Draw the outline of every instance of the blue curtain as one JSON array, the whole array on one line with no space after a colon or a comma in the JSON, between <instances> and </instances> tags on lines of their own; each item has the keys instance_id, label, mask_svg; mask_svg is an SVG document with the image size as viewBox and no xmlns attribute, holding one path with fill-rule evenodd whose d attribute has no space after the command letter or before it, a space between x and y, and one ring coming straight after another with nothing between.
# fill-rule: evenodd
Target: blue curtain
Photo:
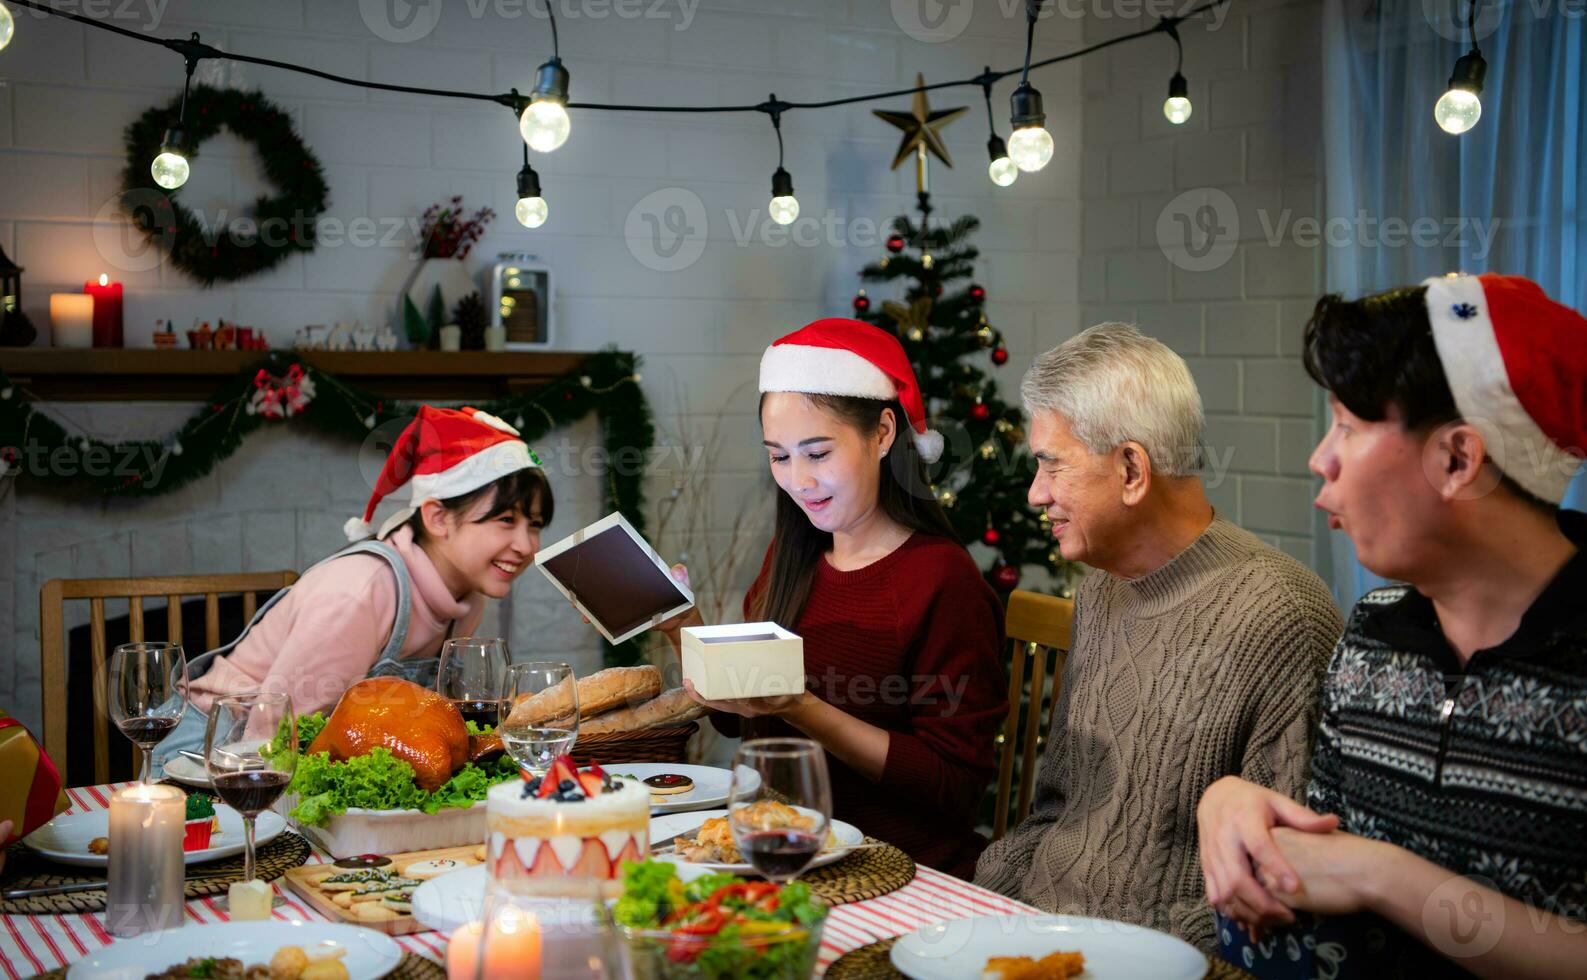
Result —
<instances>
[{"instance_id":1,"label":"blue curtain","mask_svg":"<svg viewBox=\"0 0 1587 980\"><path fill-rule=\"evenodd\" d=\"M1446 87L1455 60L1468 50L1466 0L1326 0L1324 18L1324 144L1326 148L1326 215L1337 229L1327 254L1328 290L1353 297L1415 282L1449 271L1519 273L1537 281L1551 296L1579 310L1587 308L1587 72L1587 17L1567 3L1483 1L1476 20L1478 43L1488 66L1479 123L1462 137L1446 134L1434 123L1433 106ZM1383 581L1360 567L1347 537L1318 524L1318 553L1330 556L1332 586L1343 609ZM1587 477L1579 473L1565 505L1587 510ZM1319 420L1327 417L1319 400Z\"/></svg>"}]
</instances>

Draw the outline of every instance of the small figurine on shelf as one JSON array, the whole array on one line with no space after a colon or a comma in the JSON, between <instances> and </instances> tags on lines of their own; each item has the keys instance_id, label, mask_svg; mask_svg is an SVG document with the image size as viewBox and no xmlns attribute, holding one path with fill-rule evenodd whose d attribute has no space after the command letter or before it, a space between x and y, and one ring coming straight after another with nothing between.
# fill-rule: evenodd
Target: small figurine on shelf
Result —
<instances>
[{"instance_id":1,"label":"small figurine on shelf","mask_svg":"<svg viewBox=\"0 0 1587 980\"><path fill-rule=\"evenodd\" d=\"M157 319L155 329L152 338L156 349L168 350L177 348L178 338L174 331L174 321L169 319Z\"/></svg>"},{"instance_id":2,"label":"small figurine on shelf","mask_svg":"<svg viewBox=\"0 0 1587 980\"><path fill-rule=\"evenodd\" d=\"M375 350L376 331L374 327L364 325L359 321L355 321L352 333L354 349L360 351L371 351Z\"/></svg>"},{"instance_id":3,"label":"small figurine on shelf","mask_svg":"<svg viewBox=\"0 0 1587 980\"><path fill-rule=\"evenodd\" d=\"M384 352L397 350L398 338L388 325L382 328L375 338L374 344L376 350Z\"/></svg>"},{"instance_id":4,"label":"small figurine on shelf","mask_svg":"<svg viewBox=\"0 0 1587 980\"><path fill-rule=\"evenodd\" d=\"M207 350L213 348L213 334L207 321L200 324L197 328L188 332L189 345L192 350Z\"/></svg>"},{"instance_id":5,"label":"small figurine on shelf","mask_svg":"<svg viewBox=\"0 0 1587 980\"><path fill-rule=\"evenodd\" d=\"M223 319L218 321L218 325L213 338L214 348L218 350L230 350L235 349L235 328L230 322Z\"/></svg>"}]
</instances>

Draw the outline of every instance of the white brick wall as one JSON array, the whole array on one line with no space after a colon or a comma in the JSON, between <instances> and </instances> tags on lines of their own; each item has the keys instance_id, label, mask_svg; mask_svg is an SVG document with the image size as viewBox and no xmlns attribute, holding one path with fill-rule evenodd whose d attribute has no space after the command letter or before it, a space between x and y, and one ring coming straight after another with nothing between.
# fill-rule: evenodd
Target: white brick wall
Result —
<instances>
[{"instance_id":1,"label":"white brick wall","mask_svg":"<svg viewBox=\"0 0 1587 980\"><path fill-rule=\"evenodd\" d=\"M712 475L685 474L686 493L709 493L714 523L696 529L721 546L733 515L768 492L754 414L757 355L776 335L822 314L847 313L860 266L882 255L879 238L859 234L913 208L912 169L888 170L898 137L864 105L784 118L788 162L805 216L836 223L839 242L802 245L736 237L734 229L764 221L776 141L760 114L696 117L577 113L568 145L536 160L553 217L533 234L511 220L520 144L510 114L500 107L353 89L253 65L234 73L287 109L326 168L334 219L402 220L457 192L500 215L468 263L479 273L498 251L534 251L555 270L559 345L572 350L615 344L645 354L644 385L662 429L696 439L719 422L725 444ZM201 485L151 501L65 502L0 487L0 556L14 552L0 585L0 634L14 637L12 663L0 663L0 704L37 723L37 588L47 577L304 567L342 541L340 526L369 490L349 447L295 431L257 435ZM591 15L615 5L589 2L559 22L575 101L753 103L768 96L815 100L945 78L1018 63L1025 33L1018 4L980 0L965 32L943 44L910 39L879 0L702 0L685 27L678 3L663 4L672 20ZM92 237L92 219L118 188L123 128L140 113L180 91L181 60L169 53L16 10L17 36L0 58L0 243L26 269L26 310L46 332L48 293L74 289L106 268ZM970 212L982 217L980 280L1013 355L1000 380L1008 390L1032 355L1073 334L1081 319L1081 116L1081 68L1070 64L1039 73L1058 150L1046 171L999 190L985 178L986 120L978 89L936 93L932 104L972 110L945 131L957 168L933 167L934 200L943 219ZM380 40L344 0L172 0L156 34L181 37L193 30L221 48L292 60L360 78L491 91L528 90L550 46L544 19L497 15L525 5L448 3L432 36L408 45ZM128 345L147 346L154 318L230 318L262 328L279 347L303 324L390 318L409 264L406 240L385 247L324 246L253 279L204 291L171 269L124 273ZM623 234L629 212L645 195L669 186L696 193L707 209L707 248L690 269L664 275L639 264ZM535 576L527 576L497 624L518 652L594 658L592 635ZM187 193L199 202L246 202L264 190L248 147L223 134L202 149ZM71 406L62 410L99 437L165 434L191 406L133 406ZM600 491L591 475L555 474L559 506L552 539L600 516ZM1077 20L1045 21L1036 57L1074 48L1081 36ZM546 440L596 446L600 432L589 421ZM1166 189L1167 169L1140 163L1142 189ZM646 479L653 501L677 482L670 470ZM999 130L1007 137L1007 85L994 94ZM673 556L687 545L674 533L657 544ZM765 523L743 546L759 559Z\"/></svg>"},{"instance_id":2,"label":"white brick wall","mask_svg":"<svg viewBox=\"0 0 1587 980\"><path fill-rule=\"evenodd\" d=\"M1083 62L1086 121L1082 183L1085 255L1082 261L1081 317L1088 324L1112 318L1133 321L1186 357L1201 392L1208 418L1207 439L1216 468L1208 473L1210 495L1221 512L1306 562L1312 563L1312 484L1305 465L1315 439L1316 395L1298 360L1301 329L1323 284L1321 250L1269 239L1265 229L1279 225L1281 209L1315 215L1321 186L1317 4L1306 0L1268 0L1229 8L1220 26L1188 21L1180 27L1194 112L1185 126L1171 127L1160 113L1174 61L1169 41L1124 45ZM1218 268L1192 271L1170 262L1158 239L1158 219L1178 194L1212 187L1229 195L1238 223L1238 247ZM1087 42L1151 26L1150 20L1090 21Z\"/></svg>"}]
</instances>

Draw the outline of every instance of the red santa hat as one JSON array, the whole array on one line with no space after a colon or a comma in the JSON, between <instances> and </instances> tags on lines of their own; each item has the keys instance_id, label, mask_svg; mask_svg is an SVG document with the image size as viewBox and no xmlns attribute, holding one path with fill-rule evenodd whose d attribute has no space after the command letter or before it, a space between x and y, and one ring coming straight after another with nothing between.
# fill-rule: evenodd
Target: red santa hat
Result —
<instances>
[{"instance_id":1,"label":"red santa hat","mask_svg":"<svg viewBox=\"0 0 1587 980\"><path fill-rule=\"evenodd\" d=\"M1549 298L1535 282L1519 276L1451 274L1426 280L1426 301L1435 345L1459 413L1483 435L1487 451L1499 469L1541 500L1560 504L1587 448L1587 318Z\"/></svg>"},{"instance_id":2,"label":"red santa hat","mask_svg":"<svg viewBox=\"0 0 1587 980\"><path fill-rule=\"evenodd\" d=\"M918 452L927 463L937 461L943 450L943 436L927 428L924 403L916 377L901 343L891 334L865 322L841 318L827 318L816 321L775 341L764 353L760 369L759 392L794 392L858 397L889 401L897 398L906 414Z\"/></svg>"},{"instance_id":3,"label":"red santa hat","mask_svg":"<svg viewBox=\"0 0 1587 980\"><path fill-rule=\"evenodd\" d=\"M394 444L379 475L362 518L350 518L343 527L349 541L357 541L373 535L371 521L381 500L406 485L412 489L409 504L384 521L377 537L384 538L402 524L427 500L444 500L478 490L511 473L540 465L540 461L519 436L518 430L497 417L470 407L458 409L435 408L425 404Z\"/></svg>"}]
</instances>

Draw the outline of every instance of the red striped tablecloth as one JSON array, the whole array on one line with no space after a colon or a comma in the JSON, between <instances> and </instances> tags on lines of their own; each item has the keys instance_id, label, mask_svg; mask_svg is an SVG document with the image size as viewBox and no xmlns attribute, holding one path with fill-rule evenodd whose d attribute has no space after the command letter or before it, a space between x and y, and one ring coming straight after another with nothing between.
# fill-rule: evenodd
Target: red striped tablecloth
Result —
<instances>
[{"instance_id":1,"label":"red striped tablecloth","mask_svg":"<svg viewBox=\"0 0 1587 980\"><path fill-rule=\"evenodd\" d=\"M818 974L845 952L931 923L988 914L1032 914L1038 910L925 867L920 867L914 880L904 888L876 899L836 907L828 917L818 964ZM15 980L64 966L113 941L99 914L45 915L0 915L0 975ZM423 932L395 938L405 949L437 961L444 960L446 937L436 932ZM68 789L73 813L107 809L110 792L124 784ZM227 914L217 907L217 898L190 900L185 907L188 923L201 924L227 921ZM293 893L277 887L286 903L274 911L275 918L326 921L326 917L299 901ZM317 851L309 859L313 864L327 859Z\"/></svg>"}]
</instances>

